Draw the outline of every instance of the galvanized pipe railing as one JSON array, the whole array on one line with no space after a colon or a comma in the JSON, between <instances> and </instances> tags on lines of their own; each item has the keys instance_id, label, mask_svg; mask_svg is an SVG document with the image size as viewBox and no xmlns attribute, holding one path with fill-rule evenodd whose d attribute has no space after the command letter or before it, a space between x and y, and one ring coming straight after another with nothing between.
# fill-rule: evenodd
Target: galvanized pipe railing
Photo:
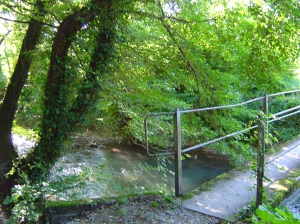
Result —
<instances>
[{"instance_id":1,"label":"galvanized pipe railing","mask_svg":"<svg viewBox=\"0 0 300 224\"><path fill-rule=\"evenodd\" d=\"M245 129L202 143L182 150L181 145L181 128L180 130L181 123L180 118L182 114L193 113L198 112L232 108L242 106L258 101L263 101L263 111L265 115L268 115L268 104L269 98L281 95L291 94L300 92L300 90L295 90L291 91L283 92L267 95L237 104L205 108L201 108L189 110L181 111L177 109L173 112L151 114L145 117L144 121L145 135L147 153L151 156L158 156L175 155L175 194L177 197L182 196L182 175L181 156L182 154L213 143L232 137L236 135L244 133L257 128L259 129L259 139L258 164L257 191L257 206L261 203L262 185L261 178L263 178L264 172L264 162L265 132L268 132L268 123L274 122L296 114L300 113L300 106L294 107L274 114L275 118L264 123L264 126L262 123L264 122L262 118L258 119L258 125L253 126L249 128ZM150 153L148 139L148 129L147 122L149 117L158 116L168 116L173 115L174 133L174 152L168 152L152 154ZM277 117L282 114L284 116ZM296 112L288 113L292 111Z\"/></svg>"},{"instance_id":2,"label":"galvanized pipe railing","mask_svg":"<svg viewBox=\"0 0 300 224\"><path fill-rule=\"evenodd\" d=\"M252 99L248 101L243 102L238 104L234 104L230 105L220 106L205 108L201 108L189 110L181 111L181 114L191 113L196 112L207 111L221 109L225 109L232 108L245 105L256 101L264 100L266 98L264 97L260 97L258 98Z\"/></svg>"},{"instance_id":3,"label":"galvanized pipe railing","mask_svg":"<svg viewBox=\"0 0 300 224\"><path fill-rule=\"evenodd\" d=\"M193 150L197 149L201 147L203 147L210 144L215 143L222 140L232 137L239 134L245 133L249 131L258 127L258 125L256 125L249 128L245 129L244 129L240 131L229 134L226 135L212 140L208 141L204 143L198 144L198 145L187 148L181 151L182 153L186 153Z\"/></svg>"},{"instance_id":4,"label":"galvanized pipe railing","mask_svg":"<svg viewBox=\"0 0 300 224\"><path fill-rule=\"evenodd\" d=\"M260 116L259 115L258 124L258 141L257 160L257 182L256 201L256 207L258 207L262 204L264 188L263 190L264 171L264 167L265 163L264 164L265 154L265 123L262 117Z\"/></svg>"}]
</instances>

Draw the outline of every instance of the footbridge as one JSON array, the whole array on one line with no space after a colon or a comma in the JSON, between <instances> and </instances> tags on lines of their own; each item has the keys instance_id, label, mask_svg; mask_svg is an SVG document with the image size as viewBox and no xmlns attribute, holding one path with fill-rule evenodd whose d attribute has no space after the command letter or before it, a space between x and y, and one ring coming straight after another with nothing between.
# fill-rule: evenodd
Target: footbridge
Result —
<instances>
[{"instance_id":1,"label":"footbridge","mask_svg":"<svg viewBox=\"0 0 300 224\"><path fill-rule=\"evenodd\" d=\"M246 133L252 130L258 130L258 139L257 146L258 144L257 157L257 178L256 183L257 187L256 194L256 206L262 204L263 184L265 164L265 147L266 135L268 131L268 124L269 124L300 113L300 105L281 111L269 115L269 101L281 96L288 96L296 98L299 98L300 90L292 90L294 91L281 92L267 95L236 104L194 109L190 110L182 110L177 109L172 112L156 113L147 115L144 120L144 124L146 144L146 148L149 156L164 156L173 155L175 159L175 196L179 197L182 196L182 154L187 153L198 148L206 146L241 134ZM259 103L261 109L258 113L256 125L231 133L219 137L187 148L182 148L181 130L181 115L183 114L200 113L206 111L221 110L246 106L252 103ZM150 119L154 117L159 117L161 116L173 116L173 120L174 150L165 152L166 151L161 151L153 153L149 148L149 138L148 136L150 131L148 125Z\"/></svg>"}]
</instances>

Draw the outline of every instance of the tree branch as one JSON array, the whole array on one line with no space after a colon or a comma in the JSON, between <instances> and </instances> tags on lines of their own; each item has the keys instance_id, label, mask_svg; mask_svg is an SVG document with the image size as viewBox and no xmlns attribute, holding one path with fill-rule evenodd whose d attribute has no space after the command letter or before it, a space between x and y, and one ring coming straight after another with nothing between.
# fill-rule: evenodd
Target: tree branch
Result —
<instances>
[{"instance_id":1,"label":"tree branch","mask_svg":"<svg viewBox=\"0 0 300 224\"><path fill-rule=\"evenodd\" d=\"M0 16L0 20L3 20L9 22L19 23L26 24L30 24L30 21L14 20L6 18ZM57 26L47 23L43 22L39 22L43 25L45 25L50 27L57 28ZM30 20L31 18L31 20L35 18L31 17Z\"/></svg>"},{"instance_id":2,"label":"tree branch","mask_svg":"<svg viewBox=\"0 0 300 224\"><path fill-rule=\"evenodd\" d=\"M13 31L9 30L1 39L0 42L0 46L1 46L6 37Z\"/></svg>"},{"instance_id":3,"label":"tree branch","mask_svg":"<svg viewBox=\"0 0 300 224\"><path fill-rule=\"evenodd\" d=\"M160 1L158 1L158 4L161 11L162 17L160 20L162 24L170 36L174 43L177 47L184 59L187 63L188 66L191 70L195 77L196 84L197 88L198 96L198 105L200 108L200 93L199 80L198 78L200 74L206 81L206 76L202 74L197 73L196 69L194 67L191 62L187 57L183 49L177 41L171 30L170 26L168 25L164 22L165 14L164 12Z\"/></svg>"},{"instance_id":4,"label":"tree branch","mask_svg":"<svg viewBox=\"0 0 300 224\"><path fill-rule=\"evenodd\" d=\"M174 17L172 16L168 16L164 14L161 16L156 15L152 13L140 11L134 11L135 14L140 15L146 15L153 18L160 20L165 19L167 19L180 22L189 24L194 23L198 23L196 22L200 23L213 21L217 20L217 18L213 18L202 20L191 20L191 21L181 18Z\"/></svg>"},{"instance_id":5,"label":"tree branch","mask_svg":"<svg viewBox=\"0 0 300 224\"><path fill-rule=\"evenodd\" d=\"M19 7L8 4L10 3L4 2L0 2L0 5L2 5L6 7L13 12L14 12L20 15L25 16L25 14L20 13L20 12L14 9ZM29 9L24 7L24 11L29 12L27 11L31 11Z\"/></svg>"},{"instance_id":6,"label":"tree branch","mask_svg":"<svg viewBox=\"0 0 300 224\"><path fill-rule=\"evenodd\" d=\"M16 20L5 18L0 16L0 20L4 20L5 21L18 23L29 24L30 22L31 21L26 21Z\"/></svg>"}]
</instances>

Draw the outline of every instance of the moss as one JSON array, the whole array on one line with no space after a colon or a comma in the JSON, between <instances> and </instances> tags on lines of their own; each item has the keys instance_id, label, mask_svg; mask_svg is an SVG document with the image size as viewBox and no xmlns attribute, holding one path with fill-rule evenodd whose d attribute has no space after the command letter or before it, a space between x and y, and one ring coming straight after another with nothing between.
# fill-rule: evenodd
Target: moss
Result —
<instances>
[{"instance_id":1,"label":"moss","mask_svg":"<svg viewBox=\"0 0 300 224\"><path fill-rule=\"evenodd\" d=\"M142 196L157 195L162 195L162 194L155 192L143 192L143 194L132 194L124 195L116 197L110 197L95 199L86 199L67 201L52 201L46 202L45 206L45 210L46 216L51 216L61 214L66 214L71 212L76 213L80 213L97 208L100 208L104 206L108 206L113 204L118 203L126 204L130 199L130 198Z\"/></svg>"},{"instance_id":2,"label":"moss","mask_svg":"<svg viewBox=\"0 0 300 224\"><path fill-rule=\"evenodd\" d=\"M223 179L229 180L231 177L229 173L224 173L216 177L217 180L225 180Z\"/></svg>"},{"instance_id":3,"label":"moss","mask_svg":"<svg viewBox=\"0 0 300 224\"><path fill-rule=\"evenodd\" d=\"M100 208L101 209L104 207L119 203L121 204L125 204L133 198L145 196L154 195L158 196L163 194L155 192L149 192L143 192L143 194L132 194L124 195L116 197L109 197L97 199L87 199L67 201L50 201L45 203L45 209L42 220L43 219L45 223L50 222L59 223L64 221L64 219L68 219L74 217L79 216L85 213L85 212Z\"/></svg>"},{"instance_id":4,"label":"moss","mask_svg":"<svg viewBox=\"0 0 300 224\"><path fill-rule=\"evenodd\" d=\"M300 183L299 179L300 175L300 167L297 168L290 171L288 175L287 175L283 178L278 180L272 184L267 188L265 193L266 197L266 204L272 207L274 207L278 206L282 203L284 199L288 197L296 190L300 187Z\"/></svg>"},{"instance_id":5,"label":"moss","mask_svg":"<svg viewBox=\"0 0 300 224\"><path fill-rule=\"evenodd\" d=\"M183 200L191 199L195 194L191 192L185 194L180 198Z\"/></svg>"},{"instance_id":6,"label":"moss","mask_svg":"<svg viewBox=\"0 0 300 224\"><path fill-rule=\"evenodd\" d=\"M44 207L48 208L53 207L51 208L58 207L69 207L76 206L84 204L88 204L93 202L93 200L89 199L84 199L82 200L66 201L54 201L46 202L46 206Z\"/></svg>"}]
</instances>

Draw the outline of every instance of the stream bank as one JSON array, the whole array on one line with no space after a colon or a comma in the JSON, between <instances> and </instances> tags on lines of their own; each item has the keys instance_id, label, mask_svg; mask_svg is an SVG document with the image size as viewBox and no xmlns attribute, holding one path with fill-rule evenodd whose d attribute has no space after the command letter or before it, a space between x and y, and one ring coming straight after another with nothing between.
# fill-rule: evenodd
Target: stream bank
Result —
<instances>
[{"instance_id":1,"label":"stream bank","mask_svg":"<svg viewBox=\"0 0 300 224\"><path fill-rule=\"evenodd\" d=\"M158 206L159 202L164 201L158 196L149 196L145 195L147 185L135 181L140 178L147 181L146 184L153 184L156 186L166 182L171 195L174 184L174 177L172 172L168 172L167 182L160 177L166 174L165 170L161 175L151 179L139 170L131 169L142 163L153 167L158 164L153 157L148 156L144 148L132 146L121 146L108 140L95 135L85 134L73 137L73 142L70 146L67 152L55 166L49 179L49 183L59 180L65 180L61 177L67 178L80 175L87 166L94 165L100 173L97 179L97 174L93 168L88 167L88 177L82 181L86 182L83 189L86 194L82 193L80 186L76 185L72 186L63 192L59 192L46 199L51 201L60 200L73 201L84 199L91 199L92 203L83 203L73 206L73 214L68 214L70 217L84 211L94 210L98 208L103 209L103 207L116 209L113 205L120 207L118 201L112 202L104 202L105 205L92 202L97 198L103 198L103 193L108 192L104 197L118 197L115 191L118 186L121 190L119 196L124 193L121 183L127 183L134 184L130 186L140 186L141 192L138 197L129 197L125 204L126 209L136 211L140 206L140 202L145 206L150 206L148 210L158 216L159 209L167 208L164 203ZM200 149L194 152L193 159L188 158L183 161L183 174L185 175L183 192L187 192L199 186L203 183L232 168L229 163L224 158L202 149ZM23 138L15 136L14 141L18 148L20 154L24 154L34 143L28 142ZM179 214L183 214L187 213L186 209L182 208L181 204L178 200L175 207ZM101 176L103 173L107 174L111 177L124 182L116 184L116 180L106 179ZM171 170L175 168L172 162L166 167ZM100 188L95 185L98 180L105 180L99 184ZM113 163L121 164L116 168L112 168ZM108 182L109 186L103 188L104 182ZM61 211L61 216L65 215L67 211ZM154 170L155 175L159 173ZM103 169L108 167L108 171ZM148 173L152 170L147 169ZM126 163L129 166L125 167ZM66 182L61 183L66 185ZM154 215L149 214L149 217ZM56 222L61 224L61 221ZM170 215L172 213L166 212ZM177 213L172 215L176 216Z\"/></svg>"},{"instance_id":2,"label":"stream bank","mask_svg":"<svg viewBox=\"0 0 300 224\"><path fill-rule=\"evenodd\" d=\"M128 224L144 224L148 223L155 224L160 224L164 223L173 224L212 224L229 224L221 219L206 215L183 208L180 199L160 196L151 196L147 196L128 198L128 200L100 208L86 213L81 217L75 218L66 222L62 222L62 224L85 224L89 223Z\"/></svg>"}]
</instances>

